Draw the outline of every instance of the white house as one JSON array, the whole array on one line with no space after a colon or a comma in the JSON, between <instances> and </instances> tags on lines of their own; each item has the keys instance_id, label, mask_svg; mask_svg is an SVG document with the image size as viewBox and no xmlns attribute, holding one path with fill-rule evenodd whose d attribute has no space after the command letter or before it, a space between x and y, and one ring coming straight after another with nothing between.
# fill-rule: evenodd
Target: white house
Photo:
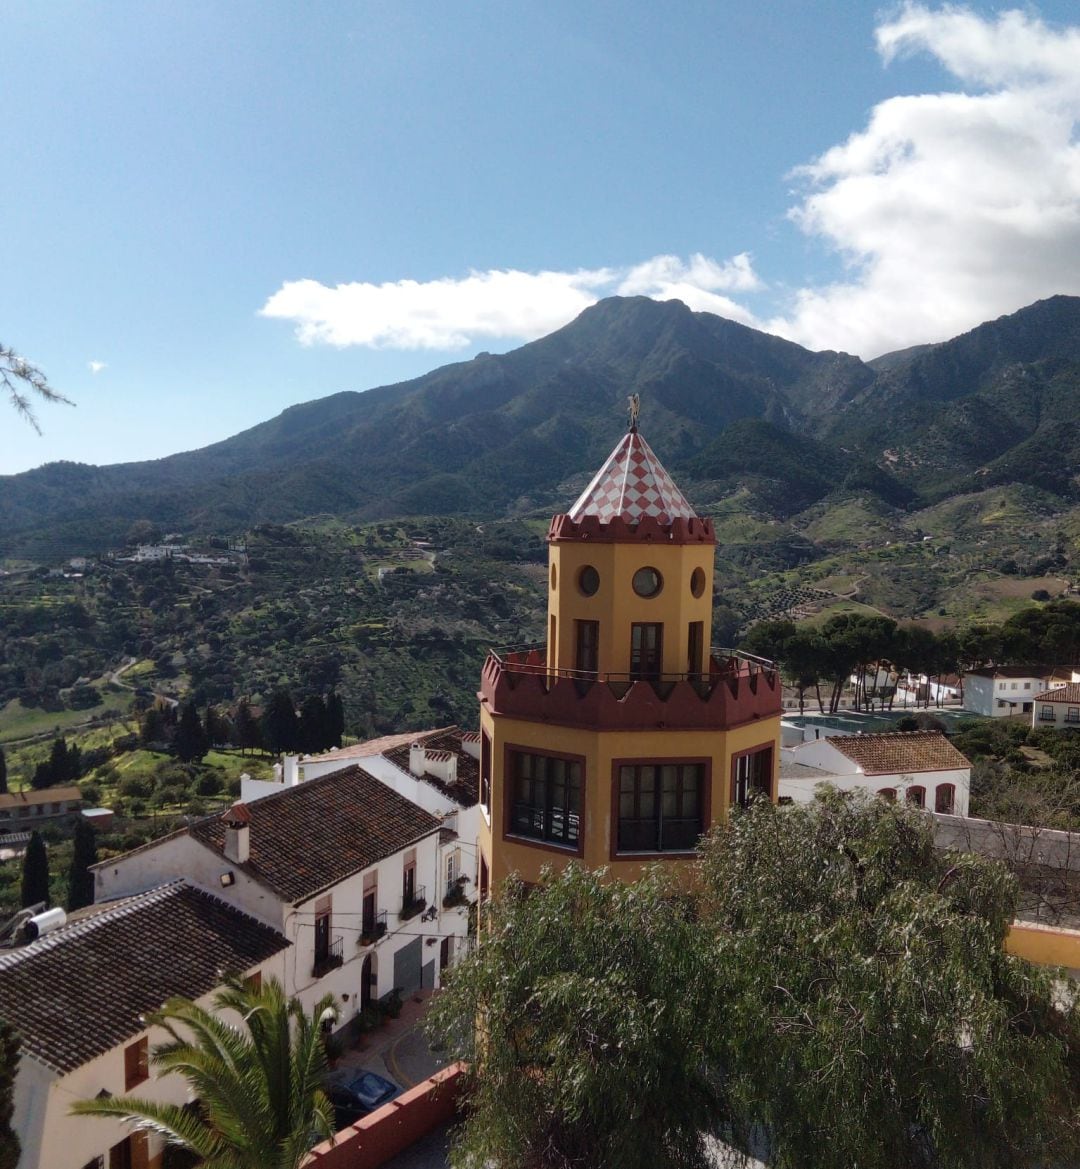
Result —
<instances>
[{"instance_id":1,"label":"white house","mask_svg":"<svg viewBox=\"0 0 1080 1169\"><path fill-rule=\"evenodd\" d=\"M939 730L827 736L782 750L778 796L797 802L810 802L819 783L829 783L841 790L865 790L888 799L898 799L943 814L968 816L971 763Z\"/></svg>"},{"instance_id":2,"label":"white house","mask_svg":"<svg viewBox=\"0 0 1080 1169\"><path fill-rule=\"evenodd\" d=\"M444 906L439 893L443 883L442 854L452 835L443 822L355 765L211 816L169 836L94 866L98 902L158 884L165 874L181 875L283 933L291 944L284 979L285 990L309 1009L328 991L340 999L342 1024L369 1003L398 987L404 992L439 985L441 970L452 962L468 937L467 910L461 905Z\"/></svg>"},{"instance_id":3,"label":"white house","mask_svg":"<svg viewBox=\"0 0 1080 1169\"><path fill-rule=\"evenodd\" d=\"M990 717L1001 717L1032 712L1036 695L1060 685L1064 685L1072 681L1073 670L1052 669L1038 666L1002 666L971 670L965 675L963 708L970 712Z\"/></svg>"},{"instance_id":4,"label":"white house","mask_svg":"<svg viewBox=\"0 0 1080 1169\"><path fill-rule=\"evenodd\" d=\"M1044 691L1034 696L1032 714L1032 726L1068 729L1080 729L1080 682L1073 681Z\"/></svg>"},{"instance_id":5,"label":"white house","mask_svg":"<svg viewBox=\"0 0 1080 1169\"><path fill-rule=\"evenodd\" d=\"M18 949L0 954L0 1015L17 1029L23 1040L14 1091L13 1126L21 1141L20 1169L74 1169L126 1167L148 1169L161 1165L162 1145L157 1138L134 1133L117 1121L68 1114L74 1100L131 1093L162 1102L188 1103L187 1084L181 1077L155 1078L148 1061L149 1049L167 1038L163 1031L145 1026L144 1017L178 994L207 1006L225 972L248 978L283 978L289 943L280 932L201 890L179 880L111 904L82 911L63 926Z\"/></svg>"},{"instance_id":6,"label":"white house","mask_svg":"<svg viewBox=\"0 0 1080 1169\"><path fill-rule=\"evenodd\" d=\"M355 764L402 796L440 819L444 829L439 870L441 879L435 894L440 900L457 890L468 902L477 899L478 843L481 814L479 799L480 733L451 726L429 731L388 736L317 755L285 757L278 781L242 780L241 799L248 802Z\"/></svg>"}]
</instances>

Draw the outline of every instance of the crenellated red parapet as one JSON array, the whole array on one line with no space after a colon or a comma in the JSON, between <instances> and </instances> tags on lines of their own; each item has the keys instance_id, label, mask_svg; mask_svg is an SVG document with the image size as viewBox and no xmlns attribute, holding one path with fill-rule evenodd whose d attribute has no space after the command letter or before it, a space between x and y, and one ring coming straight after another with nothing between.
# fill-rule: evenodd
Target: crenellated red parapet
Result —
<instances>
[{"instance_id":1,"label":"crenellated red parapet","mask_svg":"<svg viewBox=\"0 0 1080 1169\"><path fill-rule=\"evenodd\" d=\"M621 542L639 542L681 545L694 544L716 545L716 538L712 521L698 517L676 518L664 522L655 517L645 516L637 523L631 523L619 516L604 524L596 515L585 515L576 521L566 514L559 514L552 517L548 535L548 542L581 541L608 543Z\"/></svg>"},{"instance_id":2,"label":"crenellated red parapet","mask_svg":"<svg viewBox=\"0 0 1080 1169\"><path fill-rule=\"evenodd\" d=\"M711 659L710 674L689 678L634 681L613 674L594 679L581 674L548 672L542 650L502 654L490 653L483 667L479 697L493 713L544 723L602 730L625 729L722 730L781 714L781 681L777 669L736 658L724 660Z\"/></svg>"}]
</instances>

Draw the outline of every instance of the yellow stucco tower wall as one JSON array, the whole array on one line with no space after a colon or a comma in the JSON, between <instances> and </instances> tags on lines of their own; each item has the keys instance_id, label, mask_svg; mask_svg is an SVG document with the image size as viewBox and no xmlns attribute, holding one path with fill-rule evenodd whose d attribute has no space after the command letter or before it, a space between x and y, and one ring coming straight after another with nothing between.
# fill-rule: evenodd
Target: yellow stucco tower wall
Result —
<instances>
[{"instance_id":1,"label":"yellow stucco tower wall","mask_svg":"<svg viewBox=\"0 0 1080 1169\"><path fill-rule=\"evenodd\" d=\"M486 815L480 838L482 883L496 884L512 873L535 882L544 866L578 861L630 880L656 860L683 867L694 858L698 836L726 816L733 800L746 801L756 790L776 800L780 734L780 679L771 664L710 653L715 536L710 522L697 517L635 428L630 430L568 514L554 517L549 534L547 642L541 649L489 654L481 680L481 800Z\"/></svg>"}]
</instances>

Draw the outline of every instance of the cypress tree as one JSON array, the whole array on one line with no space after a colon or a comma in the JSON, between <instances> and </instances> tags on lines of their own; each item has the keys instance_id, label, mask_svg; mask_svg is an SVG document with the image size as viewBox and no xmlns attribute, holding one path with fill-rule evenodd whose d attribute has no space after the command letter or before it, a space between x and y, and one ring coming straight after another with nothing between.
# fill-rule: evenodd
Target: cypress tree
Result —
<instances>
[{"instance_id":1,"label":"cypress tree","mask_svg":"<svg viewBox=\"0 0 1080 1169\"><path fill-rule=\"evenodd\" d=\"M319 695L304 698L300 714L300 748L307 753L316 753L329 747L329 737L327 711L324 701Z\"/></svg>"},{"instance_id":2,"label":"cypress tree","mask_svg":"<svg viewBox=\"0 0 1080 1169\"><path fill-rule=\"evenodd\" d=\"M237 708L234 724L234 741L242 751L261 749L263 744L259 724L252 714L247 698L241 700Z\"/></svg>"},{"instance_id":3,"label":"cypress tree","mask_svg":"<svg viewBox=\"0 0 1080 1169\"><path fill-rule=\"evenodd\" d=\"M92 826L81 817L76 821L73 839L73 854L68 883L68 910L74 910L93 904L94 900L94 877L89 868L97 861L96 842L96 835Z\"/></svg>"},{"instance_id":4,"label":"cypress tree","mask_svg":"<svg viewBox=\"0 0 1080 1169\"><path fill-rule=\"evenodd\" d=\"M5 754L2 747L0 747L0 793L8 793L7 774L7 767Z\"/></svg>"},{"instance_id":5,"label":"cypress tree","mask_svg":"<svg viewBox=\"0 0 1080 1169\"><path fill-rule=\"evenodd\" d=\"M327 747L340 747L345 727L343 704L339 695L333 691L326 697L328 740Z\"/></svg>"},{"instance_id":6,"label":"cypress tree","mask_svg":"<svg viewBox=\"0 0 1080 1169\"><path fill-rule=\"evenodd\" d=\"M24 858L21 891L21 904L23 908L42 902L49 904L49 874L47 850L43 838L35 830L31 835Z\"/></svg>"},{"instance_id":7,"label":"cypress tree","mask_svg":"<svg viewBox=\"0 0 1080 1169\"><path fill-rule=\"evenodd\" d=\"M261 728L264 745L272 752L289 752L297 750L299 746L299 722L292 697L287 689L279 689L272 694L262 715Z\"/></svg>"},{"instance_id":8,"label":"cypress tree","mask_svg":"<svg viewBox=\"0 0 1080 1169\"><path fill-rule=\"evenodd\" d=\"M182 709L174 741L174 746L178 757L184 762L190 762L201 759L207 752L209 746L194 703L187 703Z\"/></svg>"}]
</instances>

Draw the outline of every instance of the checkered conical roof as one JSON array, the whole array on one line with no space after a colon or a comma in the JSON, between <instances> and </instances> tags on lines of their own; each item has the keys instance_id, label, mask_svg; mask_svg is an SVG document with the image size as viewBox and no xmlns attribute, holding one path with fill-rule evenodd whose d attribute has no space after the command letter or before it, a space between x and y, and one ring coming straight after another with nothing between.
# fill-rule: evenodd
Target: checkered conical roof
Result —
<instances>
[{"instance_id":1,"label":"checkered conical roof","mask_svg":"<svg viewBox=\"0 0 1080 1169\"><path fill-rule=\"evenodd\" d=\"M586 516L595 516L604 524L618 518L635 524L645 517L653 517L666 524L673 520L695 518L695 513L647 443L635 428L625 435L568 513L571 520L575 522Z\"/></svg>"}]
</instances>

